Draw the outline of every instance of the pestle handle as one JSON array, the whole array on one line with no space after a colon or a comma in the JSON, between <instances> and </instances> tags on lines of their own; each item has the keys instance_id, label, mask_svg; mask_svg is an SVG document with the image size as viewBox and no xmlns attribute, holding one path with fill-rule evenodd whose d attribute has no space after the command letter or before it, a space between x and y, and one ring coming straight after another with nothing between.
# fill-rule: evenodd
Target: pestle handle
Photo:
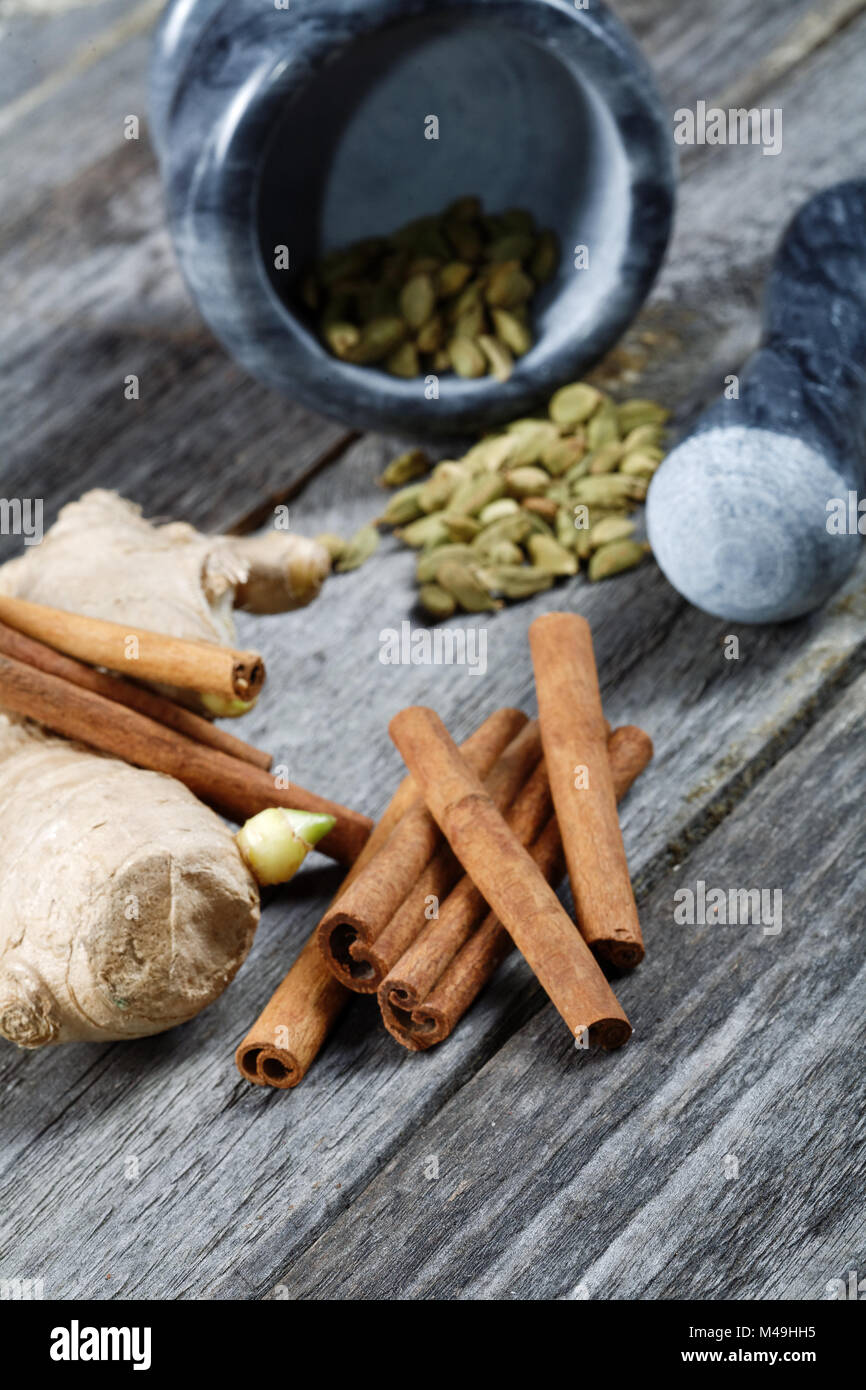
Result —
<instances>
[{"instance_id":1,"label":"pestle handle","mask_svg":"<svg viewBox=\"0 0 866 1390\"><path fill-rule=\"evenodd\" d=\"M717 401L702 415L694 430L665 460L650 488L647 513L649 536L660 565L670 581L692 602L715 615L746 622L779 621L811 611L842 584L859 557L857 531L834 535L827 528L827 503L863 487L866 434L866 180L837 184L813 197L794 217L779 245L765 291L763 344L740 372L738 399Z\"/></svg>"}]
</instances>

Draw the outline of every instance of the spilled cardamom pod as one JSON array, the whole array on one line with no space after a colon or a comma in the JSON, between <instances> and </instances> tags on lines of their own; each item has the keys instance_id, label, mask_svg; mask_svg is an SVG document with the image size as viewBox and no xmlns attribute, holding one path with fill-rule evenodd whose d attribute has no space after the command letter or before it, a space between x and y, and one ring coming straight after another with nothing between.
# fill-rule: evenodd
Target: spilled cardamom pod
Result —
<instances>
[{"instance_id":1,"label":"spilled cardamom pod","mask_svg":"<svg viewBox=\"0 0 866 1390\"><path fill-rule=\"evenodd\" d=\"M337 571L341 573L351 571L358 568L377 551L380 541L379 533L375 524L369 523L359 529L347 543L335 567Z\"/></svg>"}]
</instances>

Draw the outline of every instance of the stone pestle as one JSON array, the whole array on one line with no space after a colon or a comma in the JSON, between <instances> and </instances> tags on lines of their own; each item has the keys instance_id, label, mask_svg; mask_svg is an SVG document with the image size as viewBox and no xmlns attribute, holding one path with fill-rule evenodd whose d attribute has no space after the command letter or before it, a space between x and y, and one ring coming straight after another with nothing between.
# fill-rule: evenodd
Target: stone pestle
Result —
<instances>
[{"instance_id":1,"label":"stone pestle","mask_svg":"<svg viewBox=\"0 0 866 1390\"><path fill-rule=\"evenodd\" d=\"M818 607L844 583L859 555L858 520L866 534L866 501L859 511L866 475L866 180L842 182L818 193L800 209L781 239L766 288L763 341L740 374L738 399L722 399L707 410L692 433L668 455L651 485L647 505L648 534L658 562L669 581L692 603L714 615L739 622L760 623L792 619Z\"/></svg>"}]
</instances>

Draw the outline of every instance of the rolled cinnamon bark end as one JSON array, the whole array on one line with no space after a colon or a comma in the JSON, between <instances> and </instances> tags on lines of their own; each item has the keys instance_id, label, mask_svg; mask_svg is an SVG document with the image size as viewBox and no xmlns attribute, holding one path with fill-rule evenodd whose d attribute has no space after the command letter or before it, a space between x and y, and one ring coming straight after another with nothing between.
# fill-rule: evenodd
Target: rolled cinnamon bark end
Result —
<instances>
[{"instance_id":1,"label":"rolled cinnamon bark end","mask_svg":"<svg viewBox=\"0 0 866 1390\"><path fill-rule=\"evenodd\" d=\"M321 963L314 937L310 938L293 966L261 1015L236 1050L235 1059L241 1075L254 1084L282 1089L293 1087L301 1081L349 996Z\"/></svg>"},{"instance_id":2,"label":"rolled cinnamon bark end","mask_svg":"<svg viewBox=\"0 0 866 1390\"><path fill-rule=\"evenodd\" d=\"M187 640L111 621L97 619L2 594L0 598L0 619L19 631L81 661L145 681L153 681L192 691L248 701L255 700L266 677L262 656L256 651L238 650L202 640Z\"/></svg>"},{"instance_id":3,"label":"rolled cinnamon bark end","mask_svg":"<svg viewBox=\"0 0 866 1390\"><path fill-rule=\"evenodd\" d=\"M533 859L508 826L477 777L468 766L438 716L431 710L415 706L400 713L391 722L390 733L457 858L521 951L573 1035L613 1048L624 1043L631 1032L630 1024L597 963Z\"/></svg>"},{"instance_id":4,"label":"rolled cinnamon bark end","mask_svg":"<svg viewBox=\"0 0 866 1390\"><path fill-rule=\"evenodd\" d=\"M450 868L448 858L438 858L443 836L420 795L378 852L344 888L319 925L317 932L322 957L336 979L353 992L375 993L393 961L377 950L377 942L429 867L443 871L439 891L446 892L460 871ZM463 754L480 778L486 777L512 740L529 723L524 713L507 707L492 714L463 745ZM438 896L435 882L427 891ZM430 866L436 855L437 865Z\"/></svg>"},{"instance_id":5,"label":"rolled cinnamon bark end","mask_svg":"<svg viewBox=\"0 0 866 1390\"><path fill-rule=\"evenodd\" d=\"M264 662L257 652L241 652L232 669L232 680L233 692L239 699L250 702L256 699L263 686L266 672Z\"/></svg>"},{"instance_id":6,"label":"rolled cinnamon bark end","mask_svg":"<svg viewBox=\"0 0 866 1390\"><path fill-rule=\"evenodd\" d=\"M607 752L607 739L590 627L582 617L573 613L548 613L534 620L529 632L545 758L561 833L579 929L594 953L616 965L633 967L644 957L644 946L616 808L616 797Z\"/></svg>"}]
</instances>

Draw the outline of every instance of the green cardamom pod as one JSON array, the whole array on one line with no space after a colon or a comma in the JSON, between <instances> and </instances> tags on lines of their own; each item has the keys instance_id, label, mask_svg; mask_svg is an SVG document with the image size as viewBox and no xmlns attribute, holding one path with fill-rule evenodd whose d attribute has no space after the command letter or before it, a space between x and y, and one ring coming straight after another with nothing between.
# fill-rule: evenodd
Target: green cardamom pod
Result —
<instances>
[{"instance_id":1,"label":"green cardamom pod","mask_svg":"<svg viewBox=\"0 0 866 1390\"><path fill-rule=\"evenodd\" d=\"M481 531L481 523L473 516L458 514L453 514L444 510L440 515L448 530L449 536L453 542L468 543Z\"/></svg>"},{"instance_id":2,"label":"green cardamom pod","mask_svg":"<svg viewBox=\"0 0 866 1390\"><path fill-rule=\"evenodd\" d=\"M419 448L415 448L402 453L389 463L379 478L378 483L384 487L400 487L413 481L417 478L422 477L429 471L431 464L428 456L425 451Z\"/></svg>"},{"instance_id":3,"label":"green cardamom pod","mask_svg":"<svg viewBox=\"0 0 866 1390\"><path fill-rule=\"evenodd\" d=\"M533 532L532 520L529 514L520 509L518 513L503 517L485 526L472 542L473 549L482 552L502 540L508 540L520 544Z\"/></svg>"},{"instance_id":4,"label":"green cardamom pod","mask_svg":"<svg viewBox=\"0 0 866 1390\"><path fill-rule=\"evenodd\" d=\"M462 465L450 462L448 467L444 468L440 465L422 486L419 496L421 509L426 513L440 511L446 506L463 479Z\"/></svg>"},{"instance_id":5,"label":"green cardamom pod","mask_svg":"<svg viewBox=\"0 0 866 1390\"><path fill-rule=\"evenodd\" d=\"M510 350L497 338L488 334L481 334L478 338L478 343L488 362L493 376L501 382L508 381L513 372L514 361Z\"/></svg>"},{"instance_id":6,"label":"green cardamom pod","mask_svg":"<svg viewBox=\"0 0 866 1390\"><path fill-rule=\"evenodd\" d=\"M634 534L636 528L635 523L626 517L608 516L599 520L589 529L589 546L594 549L603 545L618 541L630 539Z\"/></svg>"},{"instance_id":7,"label":"green cardamom pod","mask_svg":"<svg viewBox=\"0 0 866 1390\"><path fill-rule=\"evenodd\" d=\"M502 539L487 547L483 553L484 564L501 565L522 565L525 559L522 549L514 542Z\"/></svg>"},{"instance_id":8,"label":"green cardamom pod","mask_svg":"<svg viewBox=\"0 0 866 1390\"><path fill-rule=\"evenodd\" d=\"M555 577L550 573L530 565L485 565L480 576L493 594L512 600L527 598L551 588Z\"/></svg>"},{"instance_id":9,"label":"green cardamom pod","mask_svg":"<svg viewBox=\"0 0 866 1390\"><path fill-rule=\"evenodd\" d=\"M509 495L519 498L542 494L549 482L549 476L544 469L529 465L515 468L509 468L505 475L505 482Z\"/></svg>"},{"instance_id":10,"label":"green cardamom pod","mask_svg":"<svg viewBox=\"0 0 866 1390\"><path fill-rule=\"evenodd\" d=\"M451 514L477 515L490 503L502 497L506 489L505 479L499 474L486 473L477 477L471 478L458 486L450 500L448 509Z\"/></svg>"},{"instance_id":11,"label":"green cardamom pod","mask_svg":"<svg viewBox=\"0 0 866 1390\"><path fill-rule=\"evenodd\" d=\"M507 434L514 437L516 442L509 459L510 466L520 466L539 463L552 445L559 441L559 428L550 421L529 418L515 421L508 426Z\"/></svg>"},{"instance_id":12,"label":"green cardamom pod","mask_svg":"<svg viewBox=\"0 0 866 1390\"><path fill-rule=\"evenodd\" d=\"M619 470L621 474L651 480L660 465L661 460L654 457L658 450L645 449L631 452L620 462Z\"/></svg>"},{"instance_id":13,"label":"green cardamom pod","mask_svg":"<svg viewBox=\"0 0 866 1390\"><path fill-rule=\"evenodd\" d=\"M472 265L463 261L450 261L440 270L436 284L437 294L443 298L451 298L460 293L465 288L473 273Z\"/></svg>"},{"instance_id":14,"label":"green cardamom pod","mask_svg":"<svg viewBox=\"0 0 866 1390\"><path fill-rule=\"evenodd\" d=\"M620 429L617 408L611 400L604 399L586 426L586 435L588 448L593 451L599 450L604 446L614 442L618 442L620 437Z\"/></svg>"},{"instance_id":15,"label":"green cardamom pod","mask_svg":"<svg viewBox=\"0 0 866 1390\"><path fill-rule=\"evenodd\" d=\"M382 522L391 526L402 526L414 521L423 514L424 510L421 501L423 490L426 484L416 483L408 486L395 493L389 500L382 515Z\"/></svg>"},{"instance_id":16,"label":"green cardamom pod","mask_svg":"<svg viewBox=\"0 0 866 1390\"><path fill-rule=\"evenodd\" d=\"M538 569L554 576L575 575L578 569L577 555L571 549L561 546L555 538L542 535L534 535L529 538L528 547L531 560Z\"/></svg>"},{"instance_id":17,"label":"green cardamom pod","mask_svg":"<svg viewBox=\"0 0 866 1390\"><path fill-rule=\"evenodd\" d=\"M649 546L630 539L625 539L606 544L595 550L589 562L588 575L590 581L595 582L633 568L641 562L649 550Z\"/></svg>"},{"instance_id":18,"label":"green cardamom pod","mask_svg":"<svg viewBox=\"0 0 866 1390\"><path fill-rule=\"evenodd\" d=\"M456 374L464 378L477 378L483 376L487 373L487 364L485 356L473 338L461 336L455 336L449 343L448 348L452 367Z\"/></svg>"},{"instance_id":19,"label":"green cardamom pod","mask_svg":"<svg viewBox=\"0 0 866 1390\"><path fill-rule=\"evenodd\" d=\"M486 287L485 298L489 305L500 308L513 308L526 302L535 292L535 283L521 268L519 261L512 259L497 265L491 273Z\"/></svg>"},{"instance_id":20,"label":"green cardamom pod","mask_svg":"<svg viewBox=\"0 0 866 1390\"><path fill-rule=\"evenodd\" d=\"M449 530L442 520L440 512L420 517L400 529L397 533L399 539L412 548L432 548L445 543L450 540Z\"/></svg>"},{"instance_id":21,"label":"green cardamom pod","mask_svg":"<svg viewBox=\"0 0 866 1390\"><path fill-rule=\"evenodd\" d=\"M436 292L433 280L429 273L414 274L405 284L400 295L400 308L403 317L413 330L418 331L433 314L436 302Z\"/></svg>"},{"instance_id":22,"label":"green cardamom pod","mask_svg":"<svg viewBox=\"0 0 866 1390\"><path fill-rule=\"evenodd\" d=\"M571 430L587 421L603 399L602 393L586 382L577 382L560 388L551 399L549 406L550 418L563 428Z\"/></svg>"},{"instance_id":23,"label":"green cardamom pod","mask_svg":"<svg viewBox=\"0 0 866 1390\"><path fill-rule=\"evenodd\" d=\"M468 612L496 611L501 606L492 595L482 579L480 570L475 566L456 560L444 561L437 571L436 582L457 600L459 605Z\"/></svg>"},{"instance_id":24,"label":"green cardamom pod","mask_svg":"<svg viewBox=\"0 0 866 1390\"><path fill-rule=\"evenodd\" d=\"M618 409L619 428L622 434L626 436L639 427L650 424L664 425L670 415L670 411L652 400L636 398L625 402Z\"/></svg>"},{"instance_id":25,"label":"green cardamom pod","mask_svg":"<svg viewBox=\"0 0 866 1390\"><path fill-rule=\"evenodd\" d=\"M478 467L485 471L495 472L508 462L519 446L516 437L505 434L498 434L484 438L464 455L463 462L470 468Z\"/></svg>"},{"instance_id":26,"label":"green cardamom pod","mask_svg":"<svg viewBox=\"0 0 866 1390\"><path fill-rule=\"evenodd\" d=\"M581 463L586 455L586 445L584 433L561 438L557 427L556 437L544 448L539 460L551 476L560 476L565 474L576 465Z\"/></svg>"},{"instance_id":27,"label":"green cardamom pod","mask_svg":"<svg viewBox=\"0 0 866 1390\"><path fill-rule=\"evenodd\" d=\"M521 232L509 232L504 235L493 240L486 249L487 259L494 264L513 261L522 262L531 257L534 252L537 240L533 234Z\"/></svg>"},{"instance_id":28,"label":"green cardamom pod","mask_svg":"<svg viewBox=\"0 0 866 1390\"><path fill-rule=\"evenodd\" d=\"M520 505L516 498L502 497L484 506L478 515L481 525L485 527L498 520L519 513Z\"/></svg>"},{"instance_id":29,"label":"green cardamom pod","mask_svg":"<svg viewBox=\"0 0 866 1390\"><path fill-rule=\"evenodd\" d=\"M416 377L420 374L420 363L417 349L413 343L407 341L385 360L386 370L392 375L402 378L410 379Z\"/></svg>"},{"instance_id":30,"label":"green cardamom pod","mask_svg":"<svg viewBox=\"0 0 866 1390\"><path fill-rule=\"evenodd\" d=\"M576 501L592 505L615 508L621 506L626 501L643 501L649 486L645 479L615 473L603 475L585 477L577 480L573 486L572 494Z\"/></svg>"},{"instance_id":31,"label":"green cardamom pod","mask_svg":"<svg viewBox=\"0 0 866 1390\"><path fill-rule=\"evenodd\" d=\"M555 536L560 545L577 552L577 531L574 525L574 518L570 507L560 506L557 511L555 522Z\"/></svg>"},{"instance_id":32,"label":"green cardamom pod","mask_svg":"<svg viewBox=\"0 0 866 1390\"><path fill-rule=\"evenodd\" d=\"M665 430L661 424L650 423L636 427L629 432L623 442L624 452L628 453L646 448L654 448L660 446Z\"/></svg>"},{"instance_id":33,"label":"green cardamom pod","mask_svg":"<svg viewBox=\"0 0 866 1390\"><path fill-rule=\"evenodd\" d=\"M595 449L589 457L589 466L588 470L591 475L605 474L616 471L624 452L624 446L617 440L613 440Z\"/></svg>"},{"instance_id":34,"label":"green cardamom pod","mask_svg":"<svg viewBox=\"0 0 866 1390\"><path fill-rule=\"evenodd\" d=\"M405 322L395 315L371 319L362 330L360 342L346 354L347 360L357 365L369 365L391 355L406 337L407 329Z\"/></svg>"},{"instance_id":35,"label":"green cardamom pod","mask_svg":"<svg viewBox=\"0 0 866 1390\"><path fill-rule=\"evenodd\" d=\"M440 314L435 314L423 325L416 338L415 345L418 351L425 354L438 352L444 345L446 338L446 326L444 320Z\"/></svg>"},{"instance_id":36,"label":"green cardamom pod","mask_svg":"<svg viewBox=\"0 0 866 1390\"><path fill-rule=\"evenodd\" d=\"M326 323L323 329L323 335L332 352L337 356L344 359L348 357L351 351L357 347L361 340L361 330L353 323L338 320L333 322Z\"/></svg>"},{"instance_id":37,"label":"green cardamom pod","mask_svg":"<svg viewBox=\"0 0 866 1390\"><path fill-rule=\"evenodd\" d=\"M499 308L493 308L491 314L497 337L507 346L514 356L519 357L525 355L533 345L533 338L530 328L521 319L515 311Z\"/></svg>"},{"instance_id":38,"label":"green cardamom pod","mask_svg":"<svg viewBox=\"0 0 866 1390\"><path fill-rule=\"evenodd\" d=\"M359 529L346 545L342 554L336 565L337 572L348 572L358 568L377 551L380 539L378 529L374 523L369 523Z\"/></svg>"},{"instance_id":39,"label":"green cardamom pod","mask_svg":"<svg viewBox=\"0 0 866 1390\"><path fill-rule=\"evenodd\" d=\"M449 618L455 613L457 606L456 598L435 582L429 582L422 585L418 595L419 603L430 616L439 619Z\"/></svg>"},{"instance_id":40,"label":"green cardamom pod","mask_svg":"<svg viewBox=\"0 0 866 1390\"><path fill-rule=\"evenodd\" d=\"M557 499L546 496L529 496L522 499L521 506L527 511L536 516L540 517L549 523L554 523L559 506Z\"/></svg>"},{"instance_id":41,"label":"green cardamom pod","mask_svg":"<svg viewBox=\"0 0 866 1390\"><path fill-rule=\"evenodd\" d=\"M473 562L477 560L477 553L468 544L450 544L446 543L431 550L423 552L418 560L416 568L416 577L419 583L434 582L440 565L449 560L457 559L466 562Z\"/></svg>"}]
</instances>

